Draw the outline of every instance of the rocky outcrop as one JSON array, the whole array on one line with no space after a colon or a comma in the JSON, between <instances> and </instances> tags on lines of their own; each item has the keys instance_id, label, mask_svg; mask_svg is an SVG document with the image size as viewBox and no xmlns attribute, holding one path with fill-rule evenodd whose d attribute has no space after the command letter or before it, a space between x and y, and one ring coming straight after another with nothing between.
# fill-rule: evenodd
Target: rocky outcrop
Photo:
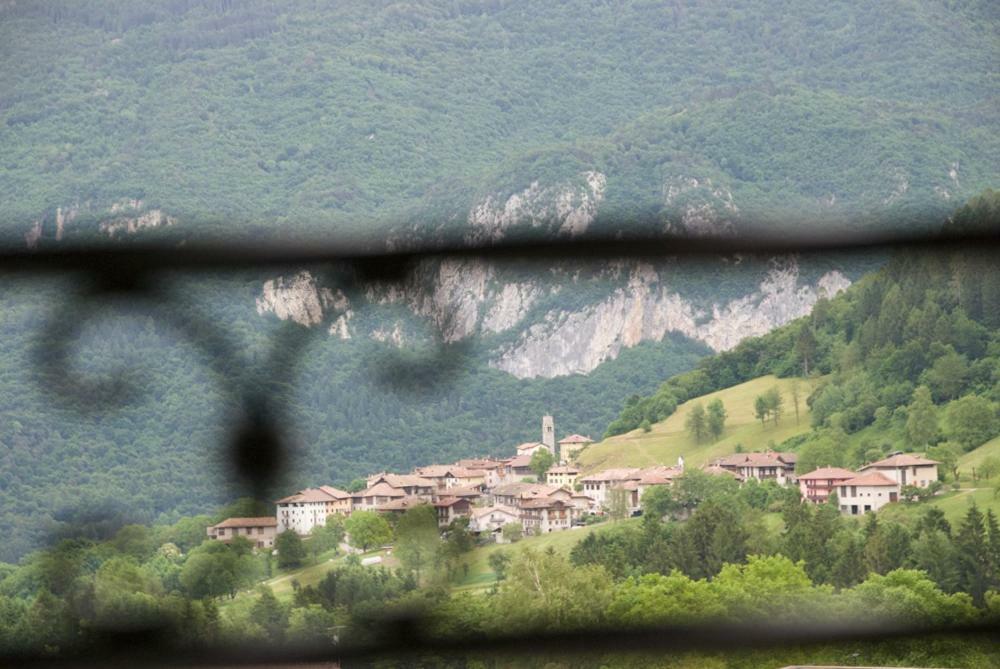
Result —
<instances>
[{"instance_id":1,"label":"rocky outcrop","mask_svg":"<svg viewBox=\"0 0 1000 669\"><path fill-rule=\"evenodd\" d=\"M644 341L659 341L669 332L677 332L705 343L718 352L731 348L744 338L761 334L806 314L819 298L832 295L848 286L851 282L838 271L830 271L814 285L801 285L797 262L786 258L776 263L758 287L744 297L702 308L662 284L654 267L644 263L637 264L631 272L627 285L617 289L605 300L576 311L549 311L541 321L529 327L517 342L502 350L490 364L519 378L548 377L589 372L602 362L617 357L621 350Z\"/></svg>"},{"instance_id":2,"label":"rocky outcrop","mask_svg":"<svg viewBox=\"0 0 1000 669\"><path fill-rule=\"evenodd\" d=\"M326 311L330 309L346 309L349 303L346 297L339 291L335 294L330 288L320 287L311 273L307 271L302 271L291 277L279 277L266 281L263 286L261 295L256 299L256 311L261 315L272 313L282 320L290 320L306 326L317 325L324 320Z\"/></svg>"},{"instance_id":3,"label":"rocky outcrop","mask_svg":"<svg viewBox=\"0 0 1000 669\"><path fill-rule=\"evenodd\" d=\"M607 180L603 173L595 171L586 171L572 182L544 187L539 181L532 182L528 188L505 197L498 194L490 195L473 207L468 215L469 239L476 242L500 240L512 228L519 225L540 228L572 236L583 233L595 218L599 207L604 198Z\"/></svg>"},{"instance_id":4,"label":"rocky outcrop","mask_svg":"<svg viewBox=\"0 0 1000 669\"><path fill-rule=\"evenodd\" d=\"M100 232L113 238L122 235L130 235L146 230L176 225L177 219L160 209L148 209L142 199L122 199L111 204L110 207L89 201L79 204L56 207L54 214L49 214L36 221L24 236L27 248L35 248L43 236L50 236L57 242L63 241L71 224L77 221L82 212L98 220L97 227ZM54 226L54 234L48 231L52 229L48 226Z\"/></svg>"},{"instance_id":5,"label":"rocky outcrop","mask_svg":"<svg viewBox=\"0 0 1000 669\"><path fill-rule=\"evenodd\" d=\"M177 222L175 218L167 215L160 209L145 209L145 204L142 200L134 199L126 199L113 204L110 209L111 217L102 221L99 225L100 231L111 237L115 237L121 234L131 235L143 230L153 229L173 225Z\"/></svg>"}]
</instances>

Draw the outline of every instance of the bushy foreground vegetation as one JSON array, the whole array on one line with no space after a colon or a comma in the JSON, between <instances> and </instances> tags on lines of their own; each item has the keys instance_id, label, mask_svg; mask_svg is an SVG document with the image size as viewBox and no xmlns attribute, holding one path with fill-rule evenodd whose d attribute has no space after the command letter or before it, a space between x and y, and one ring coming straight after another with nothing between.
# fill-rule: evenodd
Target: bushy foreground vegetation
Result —
<instances>
[{"instance_id":1,"label":"bushy foreground vegetation","mask_svg":"<svg viewBox=\"0 0 1000 669\"><path fill-rule=\"evenodd\" d=\"M786 626L827 621L946 626L983 622L1000 614L1000 527L995 516L972 507L959 523L949 524L938 511L929 508L911 528L872 515L862 521L841 516L834 505L803 505L790 490L771 484L737 486L734 480L690 471L675 487L650 490L643 519L587 535L567 553L534 548L531 542L495 550L489 561L498 579L488 591L453 591L475 546L461 522L439 539L434 511L418 506L394 520L391 536L398 567L363 566L356 555L338 559L320 580L275 594L267 585L256 586L280 569L324 561L336 548L342 529L300 541L279 542L278 558L253 551L245 541L199 543L187 524L161 528L125 527L109 542L69 541L0 572L0 647L7 652L31 650L57 654L85 646L104 628L165 626L171 638L186 646L226 643L313 644L372 642L378 621L397 615L426 616L431 634L452 638L496 634L706 622L762 622ZM996 648L980 641L960 642L944 634L932 643L880 642L766 652L690 655L679 666L743 666L751 660L777 662L782 658L856 658L852 661L984 667L997 659ZM644 666L645 658L607 656L603 666ZM361 518L347 528L359 534L351 543L363 543ZM311 558L309 544L323 542Z\"/></svg>"}]
</instances>

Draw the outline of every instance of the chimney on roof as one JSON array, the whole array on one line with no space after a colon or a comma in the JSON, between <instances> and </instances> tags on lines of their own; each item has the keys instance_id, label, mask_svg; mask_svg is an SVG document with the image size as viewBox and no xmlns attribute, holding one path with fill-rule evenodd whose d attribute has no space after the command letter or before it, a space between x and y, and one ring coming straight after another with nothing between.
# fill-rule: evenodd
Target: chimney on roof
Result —
<instances>
[{"instance_id":1,"label":"chimney on roof","mask_svg":"<svg viewBox=\"0 0 1000 669\"><path fill-rule=\"evenodd\" d=\"M554 427L554 418L550 415L545 415L542 419L542 442L549 451L554 455L556 455L556 451Z\"/></svg>"}]
</instances>

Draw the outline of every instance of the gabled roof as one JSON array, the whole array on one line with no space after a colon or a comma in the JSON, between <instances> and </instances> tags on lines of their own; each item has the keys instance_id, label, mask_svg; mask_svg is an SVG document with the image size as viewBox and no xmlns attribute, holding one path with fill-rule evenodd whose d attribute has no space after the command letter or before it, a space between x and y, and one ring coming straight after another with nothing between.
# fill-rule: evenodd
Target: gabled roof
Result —
<instances>
[{"instance_id":1,"label":"gabled roof","mask_svg":"<svg viewBox=\"0 0 1000 669\"><path fill-rule=\"evenodd\" d=\"M500 513L516 519L517 517L517 513L505 507L493 506L488 507L474 508L471 511L471 517L478 518L495 513Z\"/></svg>"},{"instance_id":2,"label":"gabled roof","mask_svg":"<svg viewBox=\"0 0 1000 669\"><path fill-rule=\"evenodd\" d=\"M540 447L544 448L546 446L540 442L526 442L517 446L516 449L519 453L522 451L536 448Z\"/></svg>"},{"instance_id":3,"label":"gabled roof","mask_svg":"<svg viewBox=\"0 0 1000 669\"><path fill-rule=\"evenodd\" d=\"M323 486L319 488L307 488L287 497L277 500L275 504L300 503L316 503L337 501L338 498L333 491L347 495L346 492L327 486Z\"/></svg>"},{"instance_id":4,"label":"gabled roof","mask_svg":"<svg viewBox=\"0 0 1000 669\"><path fill-rule=\"evenodd\" d=\"M226 519L211 527L215 529L222 528L253 527L275 527L277 523L276 517L235 517Z\"/></svg>"},{"instance_id":5,"label":"gabled roof","mask_svg":"<svg viewBox=\"0 0 1000 669\"><path fill-rule=\"evenodd\" d=\"M566 437L558 442L560 444L570 444L593 443L592 439L588 437L577 434L573 434Z\"/></svg>"},{"instance_id":6,"label":"gabled roof","mask_svg":"<svg viewBox=\"0 0 1000 669\"><path fill-rule=\"evenodd\" d=\"M529 454L523 454L515 457L507 461L507 465L512 468L521 468L528 467L530 464L532 456Z\"/></svg>"},{"instance_id":7,"label":"gabled roof","mask_svg":"<svg viewBox=\"0 0 1000 669\"><path fill-rule=\"evenodd\" d=\"M683 475L683 469L676 467L670 467L663 466L659 467L654 467L640 470L638 481L639 485L658 485L669 484L676 478Z\"/></svg>"},{"instance_id":8,"label":"gabled roof","mask_svg":"<svg viewBox=\"0 0 1000 669\"><path fill-rule=\"evenodd\" d=\"M895 481L878 472L871 472L847 480L840 484L843 486L887 486L898 487L899 484Z\"/></svg>"},{"instance_id":9,"label":"gabled roof","mask_svg":"<svg viewBox=\"0 0 1000 669\"><path fill-rule=\"evenodd\" d=\"M432 506L445 508L461 504L470 504L467 499L456 497L443 497L434 502Z\"/></svg>"},{"instance_id":10,"label":"gabled roof","mask_svg":"<svg viewBox=\"0 0 1000 669\"><path fill-rule=\"evenodd\" d=\"M332 497L339 500L348 499L351 497L351 493L347 492L347 491L330 486L323 485L318 488Z\"/></svg>"},{"instance_id":11,"label":"gabled roof","mask_svg":"<svg viewBox=\"0 0 1000 669\"><path fill-rule=\"evenodd\" d=\"M522 498L529 498L533 497L546 496L559 489L559 486L553 486L542 484L516 482L497 487L492 491L494 496L512 496Z\"/></svg>"},{"instance_id":12,"label":"gabled roof","mask_svg":"<svg viewBox=\"0 0 1000 669\"><path fill-rule=\"evenodd\" d=\"M431 488L435 487L434 482L424 477L410 474L390 474L381 474L371 478L369 480L375 483L382 481L395 488L416 487L426 487Z\"/></svg>"},{"instance_id":13,"label":"gabled roof","mask_svg":"<svg viewBox=\"0 0 1000 669\"><path fill-rule=\"evenodd\" d=\"M557 474L579 474L580 469L574 466L570 465L558 465L550 468L546 473Z\"/></svg>"},{"instance_id":14,"label":"gabled roof","mask_svg":"<svg viewBox=\"0 0 1000 669\"><path fill-rule=\"evenodd\" d=\"M360 492L355 494L355 496L362 497L382 496L383 497L395 497L402 498L408 496L401 489L394 487L384 481L380 481Z\"/></svg>"},{"instance_id":15,"label":"gabled roof","mask_svg":"<svg viewBox=\"0 0 1000 669\"><path fill-rule=\"evenodd\" d=\"M849 479L859 475L851 470L835 467L823 467L798 477L799 480L826 480Z\"/></svg>"},{"instance_id":16,"label":"gabled roof","mask_svg":"<svg viewBox=\"0 0 1000 669\"><path fill-rule=\"evenodd\" d=\"M939 462L911 454L897 454L892 456L864 466L860 469L863 471L869 468L892 468L912 466L922 466L939 465Z\"/></svg>"}]
</instances>

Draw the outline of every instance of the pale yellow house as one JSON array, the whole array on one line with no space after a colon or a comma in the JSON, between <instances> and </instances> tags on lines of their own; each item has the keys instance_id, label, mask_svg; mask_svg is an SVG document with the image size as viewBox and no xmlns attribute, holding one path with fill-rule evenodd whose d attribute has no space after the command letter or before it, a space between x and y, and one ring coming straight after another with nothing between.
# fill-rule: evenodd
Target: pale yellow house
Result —
<instances>
[{"instance_id":1,"label":"pale yellow house","mask_svg":"<svg viewBox=\"0 0 1000 669\"><path fill-rule=\"evenodd\" d=\"M558 465L550 468L546 473L546 484L557 486L573 487L579 475L580 471L577 467L570 465Z\"/></svg>"}]
</instances>

